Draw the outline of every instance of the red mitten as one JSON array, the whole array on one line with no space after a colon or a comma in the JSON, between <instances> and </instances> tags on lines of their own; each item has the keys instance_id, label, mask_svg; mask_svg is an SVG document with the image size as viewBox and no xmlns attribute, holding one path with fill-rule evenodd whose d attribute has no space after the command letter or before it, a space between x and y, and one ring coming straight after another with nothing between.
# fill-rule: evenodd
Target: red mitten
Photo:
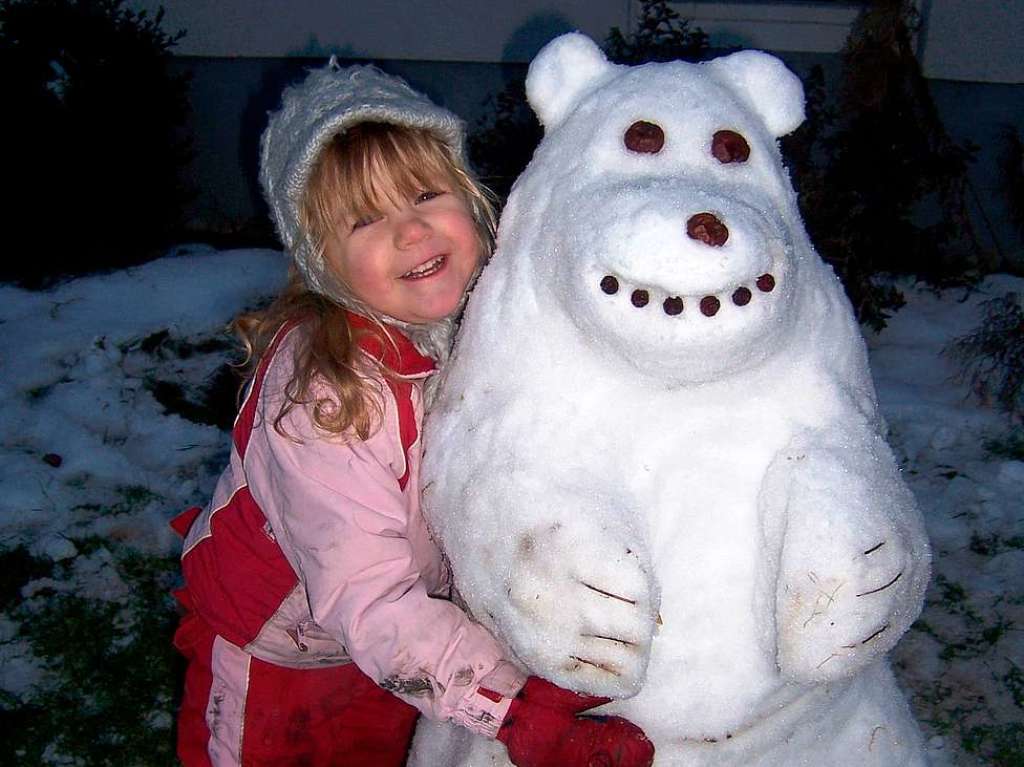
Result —
<instances>
[{"instance_id":1,"label":"red mitten","mask_svg":"<svg viewBox=\"0 0 1024 767\"><path fill-rule=\"evenodd\" d=\"M630 722L620 717L577 717L579 713L608 702L608 698L581 695L564 689L537 677L530 677L519 694L513 701L497 736L498 740L505 744L511 761L518 767L648 767L653 763L654 747L641 730Z\"/></svg>"}]
</instances>

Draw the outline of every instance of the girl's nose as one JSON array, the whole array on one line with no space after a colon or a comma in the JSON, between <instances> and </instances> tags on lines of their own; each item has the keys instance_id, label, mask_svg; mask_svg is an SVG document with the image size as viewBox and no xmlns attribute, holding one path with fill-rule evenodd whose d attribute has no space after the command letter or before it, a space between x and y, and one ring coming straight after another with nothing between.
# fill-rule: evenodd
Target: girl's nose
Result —
<instances>
[{"instance_id":1,"label":"girl's nose","mask_svg":"<svg viewBox=\"0 0 1024 767\"><path fill-rule=\"evenodd\" d=\"M416 244L429 235L430 228L427 222L421 217L412 212L411 214L404 216L397 222L395 230L395 237L396 245L401 248L410 246Z\"/></svg>"}]
</instances>

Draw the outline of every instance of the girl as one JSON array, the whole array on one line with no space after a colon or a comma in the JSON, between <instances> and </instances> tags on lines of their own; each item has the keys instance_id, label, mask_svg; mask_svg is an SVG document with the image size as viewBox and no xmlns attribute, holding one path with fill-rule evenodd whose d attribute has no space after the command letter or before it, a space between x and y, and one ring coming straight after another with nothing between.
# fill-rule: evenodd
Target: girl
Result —
<instances>
[{"instance_id":1,"label":"girl","mask_svg":"<svg viewBox=\"0 0 1024 767\"><path fill-rule=\"evenodd\" d=\"M638 729L626 720L576 717L605 699L580 696L522 673L491 635L446 599L451 579L420 515L418 477L424 380L447 355L453 320L491 247L494 217L486 196L466 172L462 159L462 126L454 116L373 67L339 68L334 60L285 94L262 139L260 180L276 226L294 262L289 285L270 307L235 321L255 369L233 432L232 456L207 508L187 511L175 524L186 537L183 558L186 587L178 594L188 611L174 641L189 660L179 726L179 754L185 765L402 765L419 711L502 741L516 765L649 765L654 749Z\"/></svg>"}]
</instances>

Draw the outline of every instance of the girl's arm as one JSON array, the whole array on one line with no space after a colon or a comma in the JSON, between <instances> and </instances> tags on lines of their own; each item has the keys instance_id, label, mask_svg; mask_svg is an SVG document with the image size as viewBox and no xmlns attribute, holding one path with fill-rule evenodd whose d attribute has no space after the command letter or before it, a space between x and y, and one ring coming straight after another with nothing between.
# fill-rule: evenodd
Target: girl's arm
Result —
<instances>
[{"instance_id":1,"label":"girl's arm","mask_svg":"<svg viewBox=\"0 0 1024 767\"><path fill-rule=\"evenodd\" d=\"M387 395L383 425L368 440L331 441L316 433L305 408L294 407L282 424L286 433L299 440L285 438L273 428L274 405L268 406L262 425L254 431L245 462L250 489L269 521L277 542L307 590L313 620L343 643L357 666L376 682L435 719L450 720L492 738L526 676L505 659L505 653L492 636L449 601L429 596L440 580L439 554L427 538L419 512L415 470L406 489L399 488L398 478L404 471L404 455L399 441L394 401Z\"/></svg>"}]
</instances>

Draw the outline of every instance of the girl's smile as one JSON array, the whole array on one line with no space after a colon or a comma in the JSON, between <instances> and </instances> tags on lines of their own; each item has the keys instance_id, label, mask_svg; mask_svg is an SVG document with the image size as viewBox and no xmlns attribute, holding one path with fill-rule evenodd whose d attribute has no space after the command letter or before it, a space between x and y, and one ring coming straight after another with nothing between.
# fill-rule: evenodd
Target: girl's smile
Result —
<instances>
[{"instance_id":1,"label":"girl's smile","mask_svg":"<svg viewBox=\"0 0 1024 767\"><path fill-rule=\"evenodd\" d=\"M414 269L403 275L403 279L420 279L431 276L444 268L447 261L445 256L441 255Z\"/></svg>"},{"instance_id":2,"label":"girl's smile","mask_svg":"<svg viewBox=\"0 0 1024 767\"><path fill-rule=\"evenodd\" d=\"M481 246L476 225L468 205L459 193L443 189L418 193L413 199L404 199L395 189L382 198L387 201L377 213L355 221L341 217L325 246L325 259L355 296L373 309L396 319L412 323L427 323L443 319L456 311L480 260Z\"/></svg>"}]
</instances>

